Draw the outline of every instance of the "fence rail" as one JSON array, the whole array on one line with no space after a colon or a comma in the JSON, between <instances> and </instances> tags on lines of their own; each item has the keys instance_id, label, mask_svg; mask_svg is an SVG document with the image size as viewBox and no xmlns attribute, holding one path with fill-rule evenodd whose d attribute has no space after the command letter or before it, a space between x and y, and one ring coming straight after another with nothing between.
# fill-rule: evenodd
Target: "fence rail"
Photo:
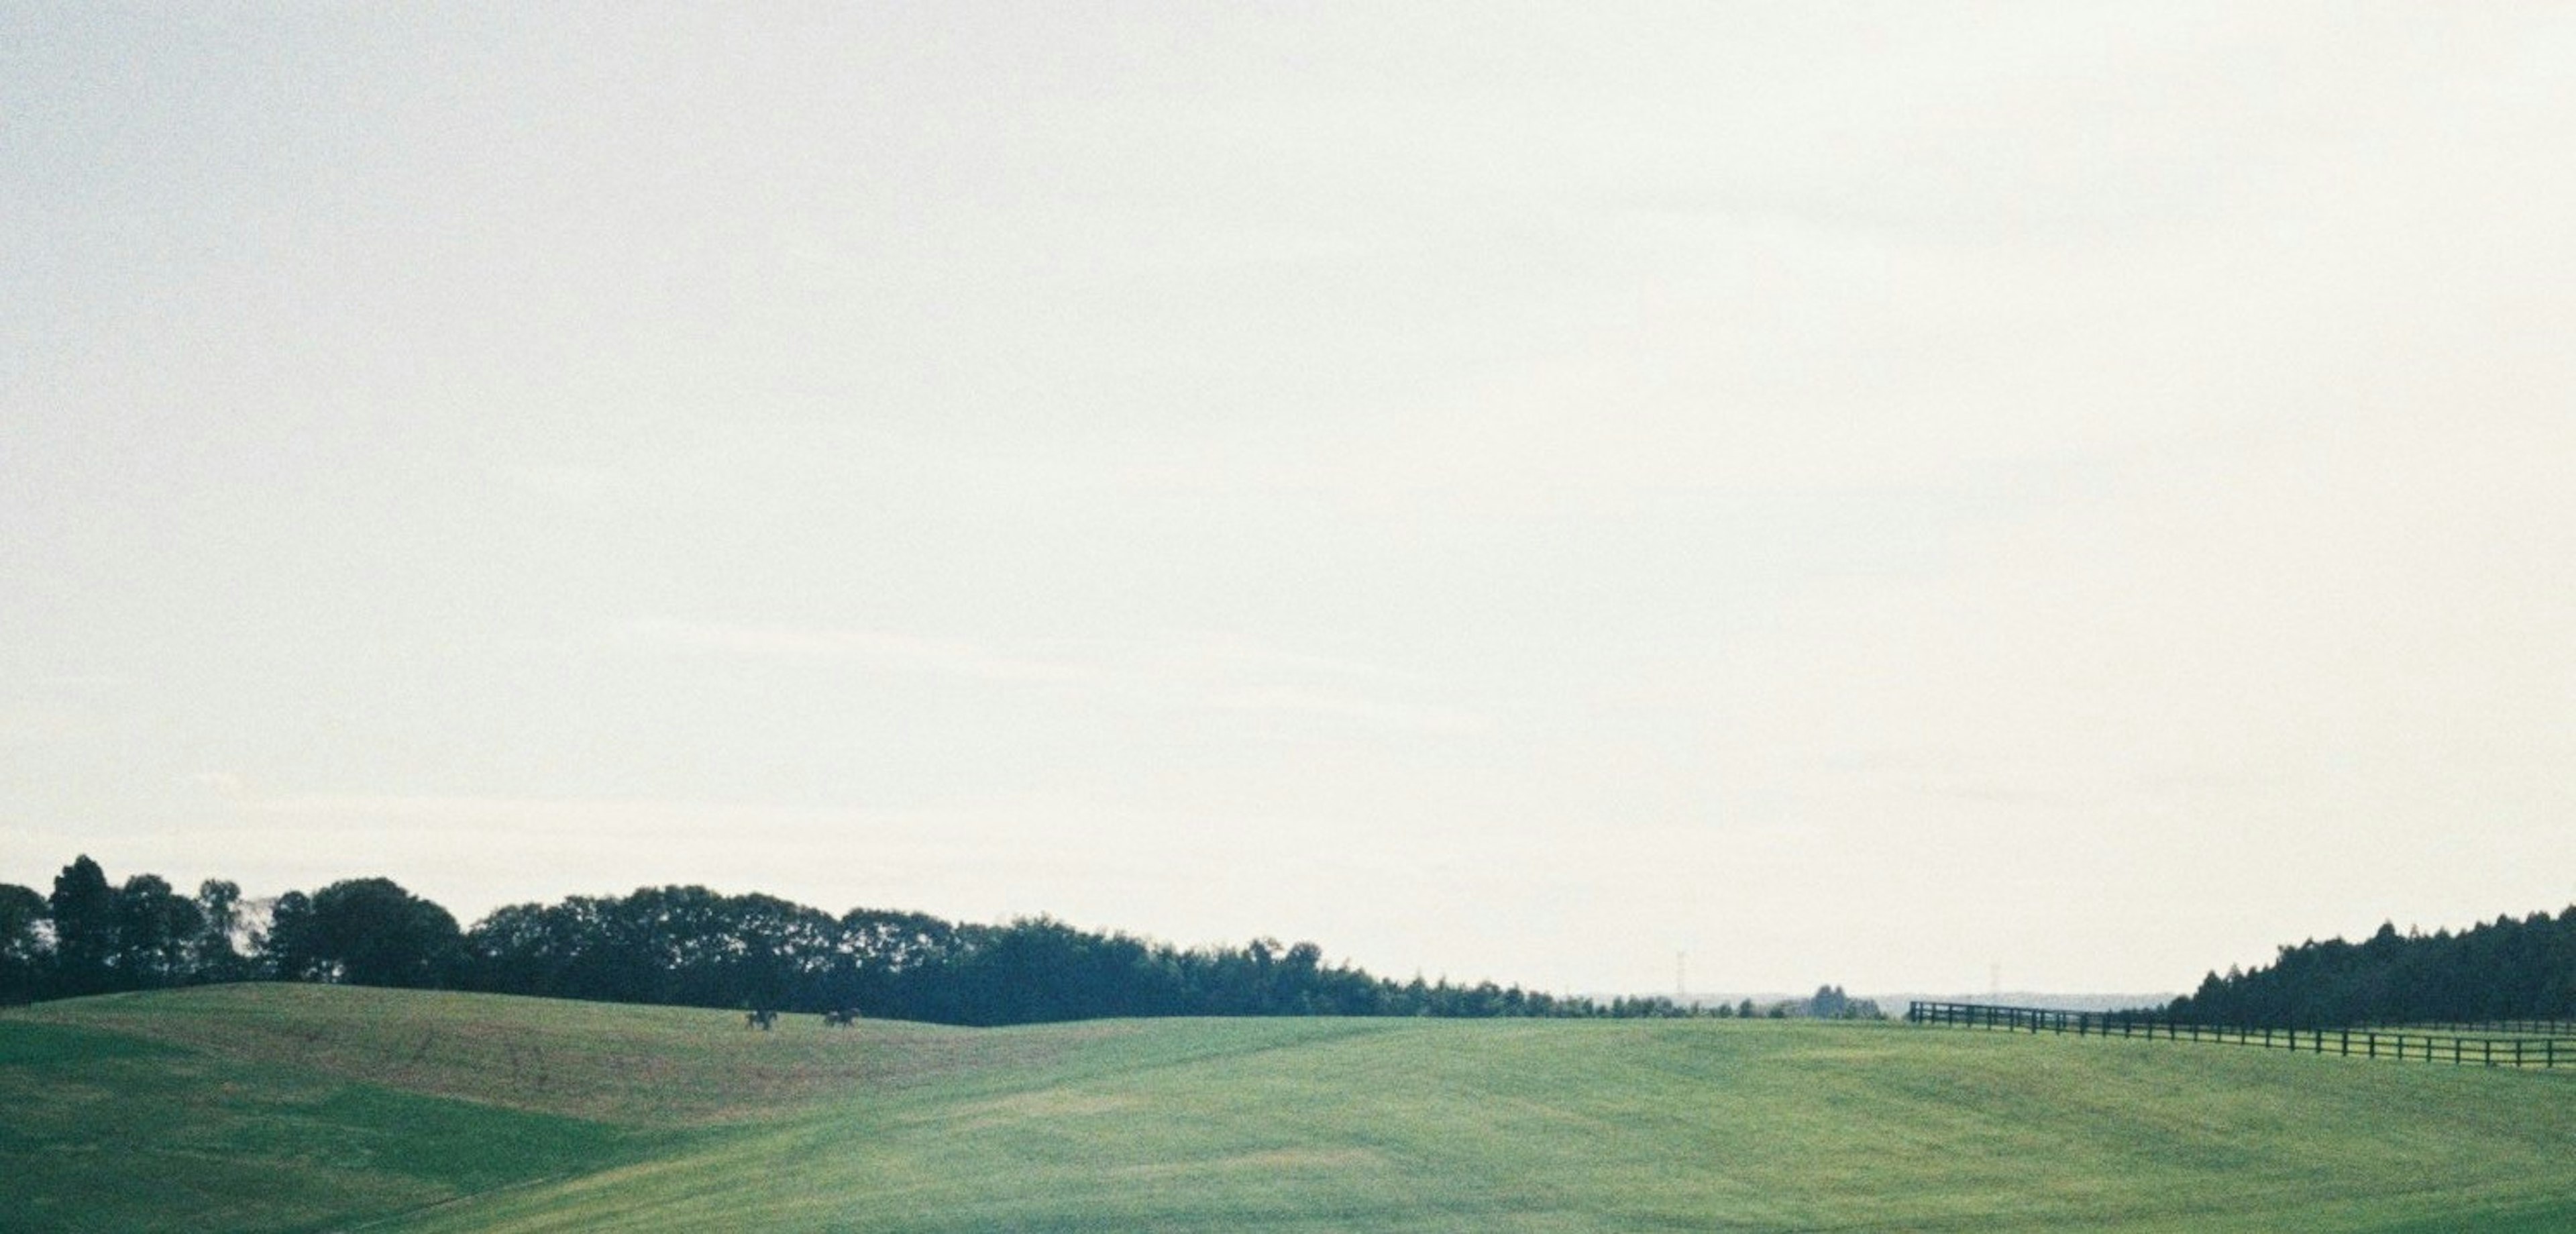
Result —
<instances>
[{"instance_id":1,"label":"fence rail","mask_svg":"<svg viewBox=\"0 0 2576 1234\"><path fill-rule=\"evenodd\" d=\"M2551 1035L2501 1037L2357 1028L2285 1029L2198 1024L2127 1013L2101 1013L1978 1004L1915 1001L1908 1005L1909 1023L2006 1031L2234 1044L2347 1056L2520 1068L2576 1067L2576 1039ZM2481 1025L2491 1031L2506 1031L2498 1025Z\"/></svg>"},{"instance_id":2,"label":"fence rail","mask_svg":"<svg viewBox=\"0 0 2576 1234\"><path fill-rule=\"evenodd\" d=\"M2386 1026L2391 1032L2401 1029L2478 1034L2501 1034L2548 1037L2576 1037L2576 1021L2556 1019L2505 1019L2477 1021L2432 1021Z\"/></svg>"}]
</instances>

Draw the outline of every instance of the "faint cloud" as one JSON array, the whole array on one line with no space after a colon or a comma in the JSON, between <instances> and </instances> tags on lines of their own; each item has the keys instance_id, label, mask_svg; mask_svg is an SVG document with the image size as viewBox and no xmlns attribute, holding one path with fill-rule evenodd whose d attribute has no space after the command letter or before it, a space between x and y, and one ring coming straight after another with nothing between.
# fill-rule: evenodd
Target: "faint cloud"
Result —
<instances>
[{"instance_id":1,"label":"faint cloud","mask_svg":"<svg viewBox=\"0 0 2576 1234\"><path fill-rule=\"evenodd\" d=\"M86 736L100 731L99 722L63 708L40 706L36 707L0 709L0 741L31 743Z\"/></svg>"},{"instance_id":2,"label":"faint cloud","mask_svg":"<svg viewBox=\"0 0 2576 1234\"><path fill-rule=\"evenodd\" d=\"M604 467L577 465L537 465L500 468L497 473L502 480L518 488L565 504L589 507L604 505L615 495L620 483L618 474Z\"/></svg>"},{"instance_id":3,"label":"faint cloud","mask_svg":"<svg viewBox=\"0 0 2576 1234\"><path fill-rule=\"evenodd\" d=\"M1227 226L1168 236L1136 250L1129 259L1158 270L1221 271L1386 260L1406 251L1381 238L1328 229L1311 231L1282 228L1248 228Z\"/></svg>"},{"instance_id":4,"label":"faint cloud","mask_svg":"<svg viewBox=\"0 0 2576 1234\"><path fill-rule=\"evenodd\" d=\"M1465 710L1411 701L1401 697L1426 685L1420 674L1344 657L1294 650L1235 635L1198 635L1161 641L1151 647L1146 671L1199 705L1221 711L1297 715L1354 721L1372 728L1442 735L1472 734L1491 730L1491 718Z\"/></svg>"},{"instance_id":5,"label":"faint cloud","mask_svg":"<svg viewBox=\"0 0 2576 1234\"><path fill-rule=\"evenodd\" d=\"M1409 679L1416 676L1373 663L1285 648L1263 641L1233 634L1198 634L1160 638L1146 645L1147 657L1156 670L1176 677L1203 680L1241 680L1246 678L1325 677L1380 680Z\"/></svg>"},{"instance_id":6,"label":"faint cloud","mask_svg":"<svg viewBox=\"0 0 2576 1234\"><path fill-rule=\"evenodd\" d=\"M77 672L48 675L36 678L30 684L35 686L63 689L80 689L121 687L131 683L133 679L125 674L109 672Z\"/></svg>"},{"instance_id":7,"label":"faint cloud","mask_svg":"<svg viewBox=\"0 0 2576 1234\"><path fill-rule=\"evenodd\" d=\"M1357 721L1373 727L1440 735L1470 735L1489 731L1493 726L1489 717L1462 710L1287 688L1264 688L1217 694L1208 700L1213 707L1230 710L1309 715Z\"/></svg>"},{"instance_id":8,"label":"faint cloud","mask_svg":"<svg viewBox=\"0 0 2576 1234\"><path fill-rule=\"evenodd\" d=\"M1065 660L1016 655L969 640L928 638L877 630L849 628L699 622L649 618L622 626L616 635L622 644L644 649L765 659L843 661L876 671L944 674L993 681L1039 683L1089 680L1101 675L1095 667Z\"/></svg>"},{"instance_id":9,"label":"faint cloud","mask_svg":"<svg viewBox=\"0 0 2576 1234\"><path fill-rule=\"evenodd\" d=\"M209 790L228 799L239 800L244 799L248 791L248 784L244 777L234 772L218 770L205 770L189 775L186 779L190 785Z\"/></svg>"},{"instance_id":10,"label":"faint cloud","mask_svg":"<svg viewBox=\"0 0 2576 1234\"><path fill-rule=\"evenodd\" d=\"M1422 686L1419 675L1342 657L1307 653L1233 635L1191 635L1083 644L1078 655L1055 646L1039 652L1006 648L977 640L923 636L875 629L782 624L708 622L653 617L619 626L613 641L632 650L750 659L842 663L870 672L931 674L1002 683L1081 684L1141 698L1224 712L1292 714L1352 721L1377 729L1446 735L1490 731L1491 718L1474 712L1399 697Z\"/></svg>"}]
</instances>

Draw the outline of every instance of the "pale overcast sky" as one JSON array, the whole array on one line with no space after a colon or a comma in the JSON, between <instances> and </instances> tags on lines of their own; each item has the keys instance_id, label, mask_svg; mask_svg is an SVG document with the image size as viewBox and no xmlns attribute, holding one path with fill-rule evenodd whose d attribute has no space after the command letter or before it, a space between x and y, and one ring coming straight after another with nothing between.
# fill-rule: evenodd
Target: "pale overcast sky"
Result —
<instances>
[{"instance_id":1,"label":"pale overcast sky","mask_svg":"<svg viewBox=\"0 0 2576 1234\"><path fill-rule=\"evenodd\" d=\"M1304 938L1375 970L1587 990L1670 988L1679 950L1698 989L1985 989L2171 991L2300 938L2561 909L2576 891L2576 13L2554 5L1920 4L1867 5L103 6L0 4L0 879L44 888L71 857L266 893L384 874L458 913L673 881L985 921L1039 912L1184 943Z\"/></svg>"}]
</instances>

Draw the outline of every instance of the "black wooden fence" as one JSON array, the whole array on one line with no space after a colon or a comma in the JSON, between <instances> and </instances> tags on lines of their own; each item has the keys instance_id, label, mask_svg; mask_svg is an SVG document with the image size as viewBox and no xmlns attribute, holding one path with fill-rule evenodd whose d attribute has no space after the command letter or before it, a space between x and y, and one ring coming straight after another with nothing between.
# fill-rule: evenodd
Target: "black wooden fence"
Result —
<instances>
[{"instance_id":1,"label":"black wooden fence","mask_svg":"<svg viewBox=\"0 0 2576 1234\"><path fill-rule=\"evenodd\" d=\"M2499 1036L2368 1028L2279 1029L2200 1024L2156 1018L2140 1013L2100 1013L1977 1004L1913 1001L1905 1017L1911 1023L2004 1031L2236 1044L2357 1057L2537 1068L2576 1066L2576 1037L2535 1027L2505 1028L2501 1025L2567 1024L2562 1021L2514 1021L2476 1027L2527 1035Z\"/></svg>"},{"instance_id":2,"label":"black wooden fence","mask_svg":"<svg viewBox=\"0 0 2576 1234\"><path fill-rule=\"evenodd\" d=\"M2510 1019L2464 1022L2431 1022L2407 1025L2408 1028L2474 1034L2499 1034L2558 1037L2576 1037L2576 1021L2553 1019Z\"/></svg>"}]
</instances>

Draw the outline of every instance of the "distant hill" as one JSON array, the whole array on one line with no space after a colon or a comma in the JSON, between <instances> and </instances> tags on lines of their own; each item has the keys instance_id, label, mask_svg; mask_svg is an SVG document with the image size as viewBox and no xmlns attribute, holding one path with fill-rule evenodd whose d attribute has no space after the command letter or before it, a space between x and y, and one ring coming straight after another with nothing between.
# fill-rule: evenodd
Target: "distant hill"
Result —
<instances>
[{"instance_id":1,"label":"distant hill","mask_svg":"<svg viewBox=\"0 0 2576 1234\"><path fill-rule=\"evenodd\" d=\"M1930 1001L1985 1004L2081 1012L2102 1012L2161 1008L2174 1001L2175 993L2062 993L2023 991L2006 991L2001 993L1982 992L1972 993L1901 993L1873 995L1891 1015L1900 1015L1909 1001Z\"/></svg>"},{"instance_id":2,"label":"distant hill","mask_svg":"<svg viewBox=\"0 0 2576 1234\"><path fill-rule=\"evenodd\" d=\"M1852 1000L1873 1002L1890 1017L1902 1017L1909 1001L1935 1001L1990 1004L2072 1011L2105 1011L2160 1008L2174 999L2175 994L2057 993L2010 991L2003 993L1851 993ZM1780 1004L1804 1004L1813 992L1693 992L1672 1000L1679 1006L1710 1008L1739 1005L1748 999L1760 1010ZM1620 995L1592 994L1579 996L1605 1005L1617 999L1673 998L1669 995Z\"/></svg>"}]
</instances>

